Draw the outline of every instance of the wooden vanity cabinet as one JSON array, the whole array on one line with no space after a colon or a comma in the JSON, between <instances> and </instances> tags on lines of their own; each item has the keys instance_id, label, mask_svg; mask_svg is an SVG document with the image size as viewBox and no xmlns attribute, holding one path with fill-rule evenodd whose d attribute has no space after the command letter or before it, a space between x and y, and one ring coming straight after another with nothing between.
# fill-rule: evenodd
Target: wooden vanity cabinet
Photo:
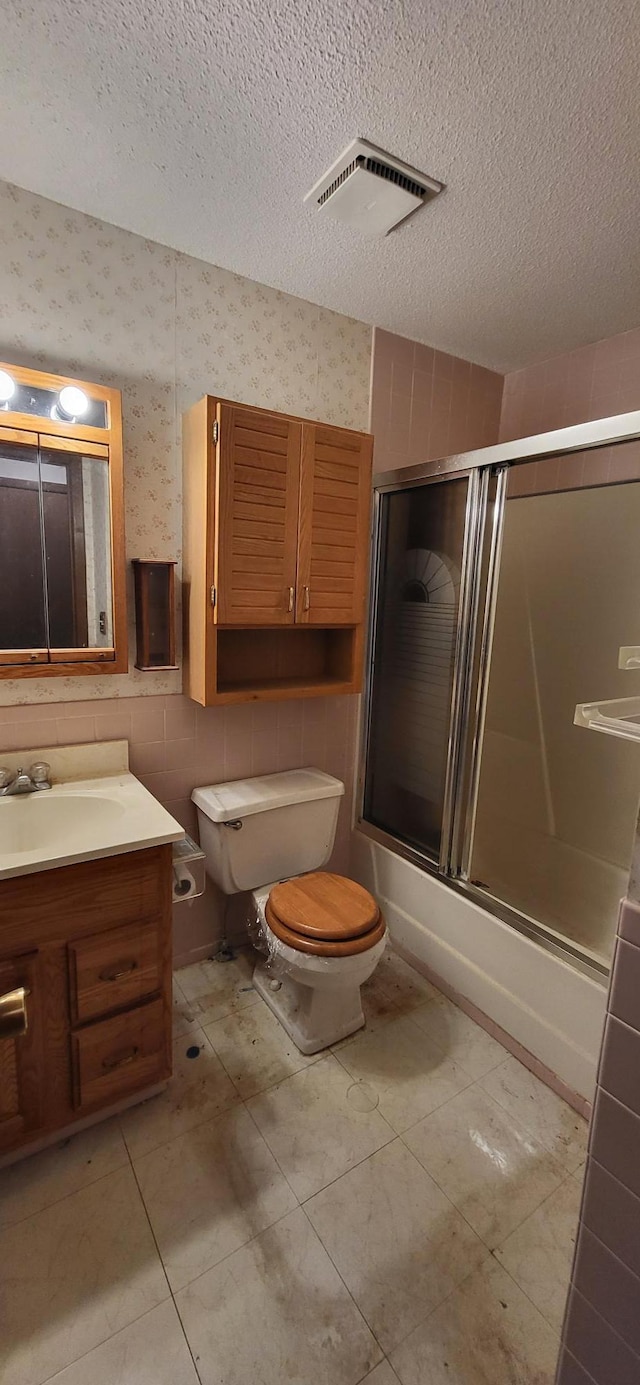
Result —
<instances>
[{"instance_id":1,"label":"wooden vanity cabinet","mask_svg":"<svg viewBox=\"0 0 640 1385\"><path fill-rule=\"evenodd\" d=\"M2 1036L2 1008L0 1003L0 1157L48 1139L55 1133L157 1087L171 1074L171 889L172 849L170 844L0 881L0 997L23 986L26 992L26 1031Z\"/></svg>"},{"instance_id":2,"label":"wooden vanity cabinet","mask_svg":"<svg viewBox=\"0 0 640 1385\"><path fill-rule=\"evenodd\" d=\"M183 419L184 483L184 591L186 692L202 704L352 692L361 688L362 638L369 559L369 522L371 499L372 437L361 433L206 396Z\"/></svg>"}]
</instances>

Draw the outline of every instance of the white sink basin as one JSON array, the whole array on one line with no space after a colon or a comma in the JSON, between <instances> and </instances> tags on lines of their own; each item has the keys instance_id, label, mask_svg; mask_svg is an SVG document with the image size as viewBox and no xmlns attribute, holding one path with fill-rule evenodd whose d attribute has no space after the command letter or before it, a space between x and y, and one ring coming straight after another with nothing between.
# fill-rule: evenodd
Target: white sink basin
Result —
<instances>
[{"instance_id":1,"label":"white sink basin","mask_svg":"<svg viewBox=\"0 0 640 1385\"><path fill-rule=\"evenodd\" d=\"M45 790L34 793L0 798L0 854L14 855L37 852L48 853L52 847L72 845L80 837L85 839L88 829L91 833L112 830L125 811L123 804L109 796L68 792L64 796Z\"/></svg>"},{"instance_id":2,"label":"white sink basin","mask_svg":"<svg viewBox=\"0 0 640 1385\"><path fill-rule=\"evenodd\" d=\"M21 875L171 842L183 836L183 829L132 774L125 772L53 784L52 789L26 794L0 797L0 879ZM46 756L53 759L54 751Z\"/></svg>"}]
</instances>

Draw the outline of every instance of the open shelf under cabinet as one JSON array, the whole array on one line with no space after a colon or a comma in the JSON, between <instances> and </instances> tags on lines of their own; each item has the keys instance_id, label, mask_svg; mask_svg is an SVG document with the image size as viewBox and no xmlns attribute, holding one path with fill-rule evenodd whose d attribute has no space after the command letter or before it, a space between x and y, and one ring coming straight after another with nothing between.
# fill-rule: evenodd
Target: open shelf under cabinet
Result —
<instances>
[{"instance_id":1,"label":"open shelf under cabinet","mask_svg":"<svg viewBox=\"0 0 640 1385\"><path fill-rule=\"evenodd\" d=\"M355 693L361 688L361 627L313 628L305 627L277 628L246 628L219 628L216 632L216 660L215 683L208 701L212 703L226 703L259 700L271 700Z\"/></svg>"}]
</instances>

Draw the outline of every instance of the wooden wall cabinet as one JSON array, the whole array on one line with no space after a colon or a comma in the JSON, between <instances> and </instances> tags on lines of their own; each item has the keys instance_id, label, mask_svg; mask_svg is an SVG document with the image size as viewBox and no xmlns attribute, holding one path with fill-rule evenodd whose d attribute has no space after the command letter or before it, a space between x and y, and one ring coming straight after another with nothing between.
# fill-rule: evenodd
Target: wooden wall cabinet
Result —
<instances>
[{"instance_id":1,"label":"wooden wall cabinet","mask_svg":"<svg viewBox=\"0 0 640 1385\"><path fill-rule=\"evenodd\" d=\"M372 436L206 396L183 419L184 481L183 605L185 620L185 692L204 705L228 702L358 691L361 685L363 631L369 552L372 451Z\"/></svg>"},{"instance_id":2,"label":"wooden wall cabinet","mask_svg":"<svg viewBox=\"0 0 640 1385\"><path fill-rule=\"evenodd\" d=\"M0 881L0 998L21 987L26 991L26 1030L8 1033L0 999L0 1158L45 1141L87 1117L92 1117L163 1083L171 1074L171 848L170 844Z\"/></svg>"}]
</instances>

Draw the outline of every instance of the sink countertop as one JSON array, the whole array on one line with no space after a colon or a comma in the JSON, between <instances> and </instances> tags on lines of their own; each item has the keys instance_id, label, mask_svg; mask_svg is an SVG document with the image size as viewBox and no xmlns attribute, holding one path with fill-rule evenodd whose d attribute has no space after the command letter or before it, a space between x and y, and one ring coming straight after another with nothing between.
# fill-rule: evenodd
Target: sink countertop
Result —
<instances>
[{"instance_id":1,"label":"sink countertop","mask_svg":"<svg viewBox=\"0 0 640 1385\"><path fill-rule=\"evenodd\" d=\"M125 767L119 756L119 769L65 780L39 792L0 798L0 880L56 868L79 862L166 844L184 837L184 829ZM27 764L38 758L48 758L48 753L21 752L21 760ZM10 756L0 756L6 764Z\"/></svg>"}]
</instances>

